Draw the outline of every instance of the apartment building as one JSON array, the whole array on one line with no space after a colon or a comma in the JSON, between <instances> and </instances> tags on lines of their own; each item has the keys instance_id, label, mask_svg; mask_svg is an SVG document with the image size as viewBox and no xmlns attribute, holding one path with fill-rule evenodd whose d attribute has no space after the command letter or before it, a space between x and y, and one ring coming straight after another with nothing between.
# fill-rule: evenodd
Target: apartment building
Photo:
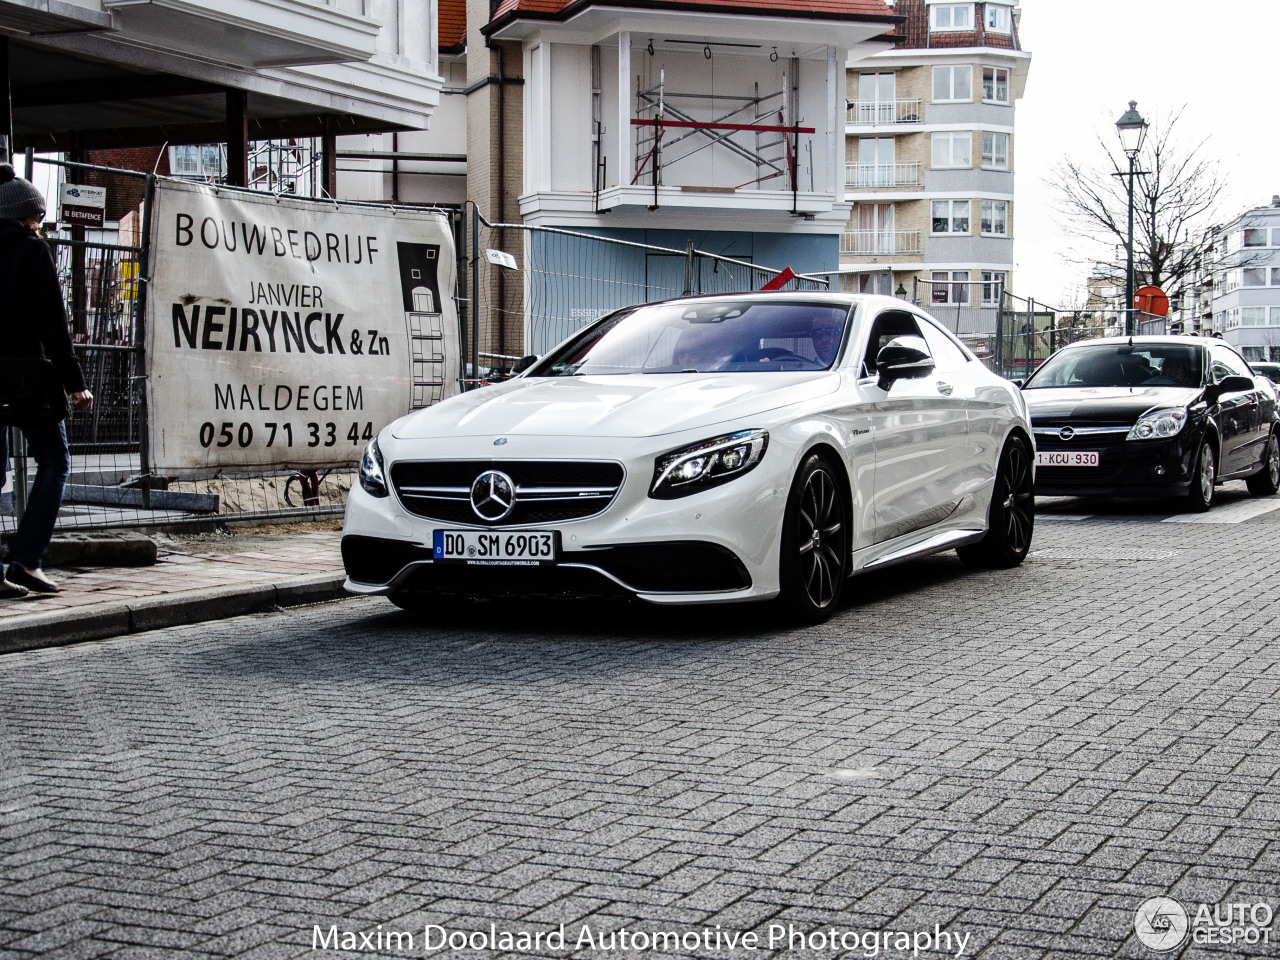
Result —
<instances>
[{"instance_id":1,"label":"apartment building","mask_svg":"<svg viewBox=\"0 0 1280 960\"><path fill-rule=\"evenodd\" d=\"M1031 55L1021 49L1018 33L1020 10L1016 1L897 0L892 10L904 18L892 48L848 66L845 171L846 198L854 203L840 246L841 285L846 289L914 297L960 332L980 335L994 332L999 291L1009 288L1013 266L1013 200L1016 104L1025 89Z\"/></svg>"},{"instance_id":2,"label":"apartment building","mask_svg":"<svg viewBox=\"0 0 1280 960\"><path fill-rule=\"evenodd\" d=\"M1274 196L1270 205L1252 208L1219 229L1212 278L1212 329L1237 348L1247 360L1280 360L1280 196Z\"/></svg>"}]
</instances>

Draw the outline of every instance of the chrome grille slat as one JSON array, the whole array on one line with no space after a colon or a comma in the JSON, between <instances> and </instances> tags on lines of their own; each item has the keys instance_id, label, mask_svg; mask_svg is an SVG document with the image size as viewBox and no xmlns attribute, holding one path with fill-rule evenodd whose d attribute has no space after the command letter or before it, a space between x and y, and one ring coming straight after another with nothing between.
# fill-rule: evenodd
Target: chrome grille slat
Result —
<instances>
[{"instance_id":1,"label":"chrome grille slat","mask_svg":"<svg viewBox=\"0 0 1280 960\"><path fill-rule=\"evenodd\" d=\"M418 516L447 523L493 526L508 526L582 519L599 514L613 501L625 478L625 471L620 463L608 461L535 461L496 460L492 461L409 461L392 463L390 470L392 484L406 509ZM498 470L510 476L515 490L515 506L508 516L497 522L482 520L472 508L470 498L471 482L486 470Z\"/></svg>"}]
</instances>

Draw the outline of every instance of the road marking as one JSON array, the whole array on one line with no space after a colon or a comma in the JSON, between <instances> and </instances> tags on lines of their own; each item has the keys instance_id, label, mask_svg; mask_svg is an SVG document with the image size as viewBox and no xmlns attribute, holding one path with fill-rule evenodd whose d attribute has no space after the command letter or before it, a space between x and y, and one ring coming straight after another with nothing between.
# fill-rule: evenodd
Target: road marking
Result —
<instances>
[{"instance_id":1,"label":"road marking","mask_svg":"<svg viewBox=\"0 0 1280 960\"><path fill-rule=\"evenodd\" d=\"M1093 515L1064 514L1052 513L1037 513L1035 517L1036 521L1076 521L1092 519Z\"/></svg>"},{"instance_id":2,"label":"road marking","mask_svg":"<svg viewBox=\"0 0 1280 960\"><path fill-rule=\"evenodd\" d=\"M835 769L830 775L838 780L851 781L874 779L881 777L880 767L872 765L867 767Z\"/></svg>"},{"instance_id":3,"label":"road marking","mask_svg":"<svg viewBox=\"0 0 1280 960\"><path fill-rule=\"evenodd\" d=\"M1160 522L1215 524L1237 524L1258 516L1280 509L1280 499L1267 498L1249 501L1243 501L1220 507L1214 507L1206 513L1190 515L1179 515L1166 518Z\"/></svg>"}]
</instances>

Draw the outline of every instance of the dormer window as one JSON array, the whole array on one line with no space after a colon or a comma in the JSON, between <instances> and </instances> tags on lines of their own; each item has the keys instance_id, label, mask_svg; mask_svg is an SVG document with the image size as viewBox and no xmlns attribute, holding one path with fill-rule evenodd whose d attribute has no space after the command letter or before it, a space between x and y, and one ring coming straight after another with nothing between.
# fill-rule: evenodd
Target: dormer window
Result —
<instances>
[{"instance_id":1,"label":"dormer window","mask_svg":"<svg viewBox=\"0 0 1280 960\"><path fill-rule=\"evenodd\" d=\"M1011 34L1011 16L1009 7L993 3L986 3L986 28L989 32L1005 34Z\"/></svg>"},{"instance_id":2,"label":"dormer window","mask_svg":"<svg viewBox=\"0 0 1280 960\"><path fill-rule=\"evenodd\" d=\"M934 32L959 31L974 31L974 3L938 3L930 5L930 30Z\"/></svg>"}]
</instances>

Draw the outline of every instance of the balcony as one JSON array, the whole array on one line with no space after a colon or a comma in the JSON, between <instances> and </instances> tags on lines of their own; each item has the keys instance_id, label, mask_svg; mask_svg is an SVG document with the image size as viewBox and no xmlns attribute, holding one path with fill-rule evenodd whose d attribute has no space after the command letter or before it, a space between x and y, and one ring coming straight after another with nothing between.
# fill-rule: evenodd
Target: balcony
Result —
<instances>
[{"instance_id":1,"label":"balcony","mask_svg":"<svg viewBox=\"0 0 1280 960\"><path fill-rule=\"evenodd\" d=\"M847 101L847 124L859 126L875 126L918 123L923 121L922 100L917 98L880 101L870 100Z\"/></svg>"},{"instance_id":2,"label":"balcony","mask_svg":"<svg viewBox=\"0 0 1280 960\"><path fill-rule=\"evenodd\" d=\"M841 237L840 254L844 256L920 256L922 252L922 230L853 230L843 232Z\"/></svg>"},{"instance_id":3,"label":"balcony","mask_svg":"<svg viewBox=\"0 0 1280 960\"><path fill-rule=\"evenodd\" d=\"M853 189L892 188L910 187L917 188L922 186L921 169L921 161L896 163L846 163L846 187Z\"/></svg>"}]
</instances>

